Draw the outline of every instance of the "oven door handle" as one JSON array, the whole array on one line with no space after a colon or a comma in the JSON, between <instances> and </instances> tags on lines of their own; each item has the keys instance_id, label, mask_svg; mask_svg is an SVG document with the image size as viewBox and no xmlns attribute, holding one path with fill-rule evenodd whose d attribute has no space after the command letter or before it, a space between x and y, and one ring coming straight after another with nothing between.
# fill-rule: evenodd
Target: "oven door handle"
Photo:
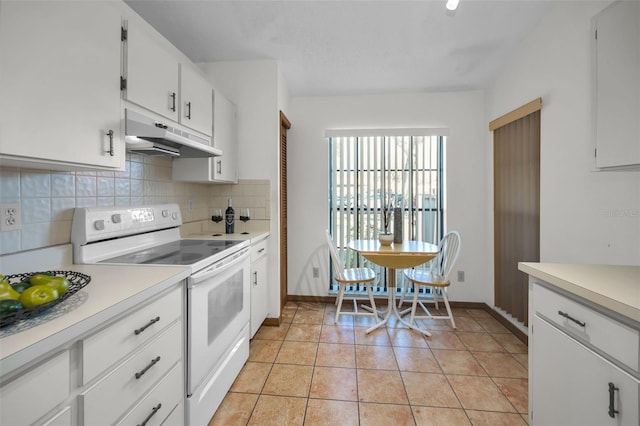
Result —
<instances>
[{"instance_id":1,"label":"oven door handle","mask_svg":"<svg viewBox=\"0 0 640 426\"><path fill-rule=\"evenodd\" d=\"M208 279L227 270L244 261L248 257L249 249L245 248L238 252L200 271L193 274L189 281L188 288L191 288Z\"/></svg>"}]
</instances>

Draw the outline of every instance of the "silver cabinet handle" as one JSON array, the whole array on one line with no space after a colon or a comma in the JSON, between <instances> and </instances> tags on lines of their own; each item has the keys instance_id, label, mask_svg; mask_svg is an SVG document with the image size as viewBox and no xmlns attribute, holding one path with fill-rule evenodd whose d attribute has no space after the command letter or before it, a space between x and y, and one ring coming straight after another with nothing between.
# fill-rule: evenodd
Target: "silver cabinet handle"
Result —
<instances>
[{"instance_id":1,"label":"silver cabinet handle","mask_svg":"<svg viewBox=\"0 0 640 426\"><path fill-rule=\"evenodd\" d=\"M579 325L579 326L584 327L586 326L586 323L578 320L572 317L567 313L563 312L559 310L558 313L561 316Z\"/></svg>"},{"instance_id":2,"label":"silver cabinet handle","mask_svg":"<svg viewBox=\"0 0 640 426\"><path fill-rule=\"evenodd\" d=\"M109 138L109 150L105 151L106 152L112 157L115 155L114 150L114 131L112 130L108 130L106 133L106 134Z\"/></svg>"},{"instance_id":3,"label":"silver cabinet handle","mask_svg":"<svg viewBox=\"0 0 640 426\"><path fill-rule=\"evenodd\" d=\"M257 287L258 281L258 273L256 270L254 273L254 285L256 285Z\"/></svg>"},{"instance_id":4,"label":"silver cabinet handle","mask_svg":"<svg viewBox=\"0 0 640 426\"><path fill-rule=\"evenodd\" d=\"M176 111L176 92L170 92L171 104L170 110L174 112Z\"/></svg>"},{"instance_id":5,"label":"silver cabinet handle","mask_svg":"<svg viewBox=\"0 0 640 426\"><path fill-rule=\"evenodd\" d=\"M221 160L217 160L217 173L220 174L222 173L221 169L222 167Z\"/></svg>"},{"instance_id":6,"label":"silver cabinet handle","mask_svg":"<svg viewBox=\"0 0 640 426\"><path fill-rule=\"evenodd\" d=\"M191 118L191 102L187 102L186 104L187 108L186 118L190 120Z\"/></svg>"}]
</instances>

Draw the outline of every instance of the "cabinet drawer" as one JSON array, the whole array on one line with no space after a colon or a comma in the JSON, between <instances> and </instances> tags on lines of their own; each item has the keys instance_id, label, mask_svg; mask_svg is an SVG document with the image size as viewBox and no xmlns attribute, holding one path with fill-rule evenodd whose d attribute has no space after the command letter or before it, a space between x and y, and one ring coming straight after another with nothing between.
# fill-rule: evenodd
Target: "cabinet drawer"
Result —
<instances>
[{"instance_id":1,"label":"cabinet drawer","mask_svg":"<svg viewBox=\"0 0 640 426\"><path fill-rule=\"evenodd\" d=\"M252 264L253 263L261 257L267 254L267 239L265 239L251 246L250 256L250 260Z\"/></svg>"},{"instance_id":2,"label":"cabinet drawer","mask_svg":"<svg viewBox=\"0 0 640 426\"><path fill-rule=\"evenodd\" d=\"M150 340L169 324L181 316L182 301L181 294L181 288L177 288L166 295L145 306L86 339L82 341L83 359L83 384L87 384L110 366L146 342Z\"/></svg>"},{"instance_id":3,"label":"cabinet drawer","mask_svg":"<svg viewBox=\"0 0 640 426\"><path fill-rule=\"evenodd\" d=\"M83 417L85 425L111 424L132 406L147 392L182 358L182 323L178 321L136 354L126 360L114 370L80 396L83 410Z\"/></svg>"},{"instance_id":4,"label":"cabinet drawer","mask_svg":"<svg viewBox=\"0 0 640 426\"><path fill-rule=\"evenodd\" d=\"M151 426L160 425L170 414L182 399L182 375L183 363L177 363L161 381L159 384L154 387L148 395L144 397L142 401L117 424L120 425L141 425L144 421L146 426Z\"/></svg>"},{"instance_id":5,"label":"cabinet drawer","mask_svg":"<svg viewBox=\"0 0 640 426\"><path fill-rule=\"evenodd\" d=\"M0 388L0 425L22 425L31 424L51 410L67 398L70 393L70 361L69 352L65 351L13 380Z\"/></svg>"},{"instance_id":6,"label":"cabinet drawer","mask_svg":"<svg viewBox=\"0 0 640 426\"><path fill-rule=\"evenodd\" d=\"M51 418L41 426L72 426L73 422L72 421L72 414L71 407L67 406L62 410L57 413Z\"/></svg>"},{"instance_id":7,"label":"cabinet drawer","mask_svg":"<svg viewBox=\"0 0 640 426\"><path fill-rule=\"evenodd\" d=\"M184 411L184 406L182 400L161 425L166 426L177 426L184 425L184 418L185 420Z\"/></svg>"},{"instance_id":8,"label":"cabinet drawer","mask_svg":"<svg viewBox=\"0 0 640 426\"><path fill-rule=\"evenodd\" d=\"M629 367L637 373L639 369L639 354L640 340L639 331L617 321L580 303L537 284L533 285L533 305L537 314L543 316L578 340L591 346L607 354L611 357Z\"/></svg>"}]
</instances>

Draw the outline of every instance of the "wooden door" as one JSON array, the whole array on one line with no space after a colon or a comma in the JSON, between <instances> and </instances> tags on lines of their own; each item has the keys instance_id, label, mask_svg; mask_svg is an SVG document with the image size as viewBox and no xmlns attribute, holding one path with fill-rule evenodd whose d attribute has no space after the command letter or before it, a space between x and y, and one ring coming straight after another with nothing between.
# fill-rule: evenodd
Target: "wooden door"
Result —
<instances>
[{"instance_id":1,"label":"wooden door","mask_svg":"<svg viewBox=\"0 0 640 426\"><path fill-rule=\"evenodd\" d=\"M284 114L280 111L280 165L279 170L280 186L279 190L280 248L280 317L287 300L288 288L288 264L287 260L288 252L288 248L287 244L288 238L287 211L287 130L291 127L291 123Z\"/></svg>"}]
</instances>

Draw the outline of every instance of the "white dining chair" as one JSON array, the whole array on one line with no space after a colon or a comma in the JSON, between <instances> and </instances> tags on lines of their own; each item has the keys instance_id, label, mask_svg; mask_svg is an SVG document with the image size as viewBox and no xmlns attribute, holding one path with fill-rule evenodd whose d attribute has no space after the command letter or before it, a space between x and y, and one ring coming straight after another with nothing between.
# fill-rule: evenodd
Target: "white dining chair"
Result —
<instances>
[{"instance_id":1,"label":"white dining chair","mask_svg":"<svg viewBox=\"0 0 640 426\"><path fill-rule=\"evenodd\" d=\"M342 261L339 256L334 242L328 230L326 232L327 243L329 247L331 260L333 266L334 278L339 287L338 295L335 302L336 306L336 313L334 323L338 323L340 315L367 316L372 316L378 323L378 314L372 292L372 284L376 279L375 271L369 268L351 268L345 269ZM367 290L367 294L370 306L362 306L363 310L358 310L358 300L363 300L363 296L354 296L348 297L353 301L354 311L342 311L342 306L346 287L355 284L364 284Z\"/></svg>"},{"instance_id":2,"label":"white dining chair","mask_svg":"<svg viewBox=\"0 0 640 426\"><path fill-rule=\"evenodd\" d=\"M405 270L404 274L407 280L400 302L400 307L408 290L409 283L415 286L413 294L412 306L410 310L405 310L404 313L410 311L411 313L409 324L415 325L415 319L449 319L453 328L456 328L454 318L450 306L447 293L450 284L449 275L461 249L461 239L458 231L450 231L441 240L438 247L438 252L435 258L428 263L426 268L418 268ZM425 305L429 301L435 304L435 309L438 309L438 299L441 298L445 304L447 315L433 315ZM430 287L432 291L432 295L428 297L419 297L419 287ZM418 306L424 311L424 315L416 315L416 311Z\"/></svg>"}]
</instances>

